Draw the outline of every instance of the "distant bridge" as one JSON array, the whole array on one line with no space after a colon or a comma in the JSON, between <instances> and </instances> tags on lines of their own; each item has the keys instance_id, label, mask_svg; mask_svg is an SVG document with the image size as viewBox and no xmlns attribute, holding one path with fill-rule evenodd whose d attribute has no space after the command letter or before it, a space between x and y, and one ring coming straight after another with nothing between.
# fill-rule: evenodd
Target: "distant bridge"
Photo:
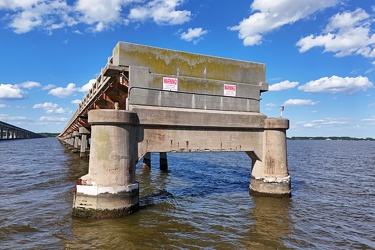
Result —
<instances>
[{"instance_id":1,"label":"distant bridge","mask_svg":"<svg viewBox=\"0 0 375 250\"><path fill-rule=\"evenodd\" d=\"M112 55L73 116L59 136L60 140L75 152L80 152L83 157L89 151L89 169L88 174L79 178L75 191L73 210L74 216L97 218L123 216L139 210L139 188L135 173L136 163L143 158L143 166L147 168L151 167L150 156L152 152L160 153L160 169L167 169L167 153L174 152L243 151L252 159L250 193L254 194L276 196L291 196L290 178L287 167L286 138L286 131L289 127L289 119L270 118L260 113L260 94L268 90L268 84L265 80L265 64L263 64L208 56L120 42L114 48ZM91 136L89 147L88 142Z\"/></svg>"},{"instance_id":2,"label":"distant bridge","mask_svg":"<svg viewBox=\"0 0 375 250\"><path fill-rule=\"evenodd\" d=\"M41 138L43 137L43 136L37 133L32 132L22 128L3 122L0 121L0 140L19 139Z\"/></svg>"}]
</instances>

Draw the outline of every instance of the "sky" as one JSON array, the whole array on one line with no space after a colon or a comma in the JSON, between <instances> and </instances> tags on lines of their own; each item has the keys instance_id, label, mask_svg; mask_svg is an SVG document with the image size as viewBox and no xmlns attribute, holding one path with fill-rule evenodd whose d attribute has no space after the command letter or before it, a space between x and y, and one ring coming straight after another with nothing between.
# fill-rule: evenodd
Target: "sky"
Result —
<instances>
[{"instance_id":1,"label":"sky","mask_svg":"<svg viewBox=\"0 0 375 250\"><path fill-rule=\"evenodd\" d=\"M287 136L328 136L375 137L375 2L368 0L211 0L0 0L0 120L34 132L61 132L110 56L115 45L120 41L220 57L263 63L266 67L266 78L270 91L262 93L261 112L269 117L280 117L279 106L284 106L283 117L291 120Z\"/></svg>"}]
</instances>

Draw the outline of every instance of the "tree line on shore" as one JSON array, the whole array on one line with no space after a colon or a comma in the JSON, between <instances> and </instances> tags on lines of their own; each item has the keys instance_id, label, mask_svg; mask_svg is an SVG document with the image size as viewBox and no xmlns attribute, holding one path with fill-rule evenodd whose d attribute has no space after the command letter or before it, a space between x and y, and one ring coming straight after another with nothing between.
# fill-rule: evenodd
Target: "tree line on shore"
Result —
<instances>
[{"instance_id":1,"label":"tree line on shore","mask_svg":"<svg viewBox=\"0 0 375 250\"><path fill-rule=\"evenodd\" d=\"M41 132L43 133L38 133L41 135L45 137L56 137L60 134L58 133L53 133L45 132Z\"/></svg>"},{"instance_id":2,"label":"tree line on shore","mask_svg":"<svg viewBox=\"0 0 375 250\"><path fill-rule=\"evenodd\" d=\"M288 140L341 140L358 141L375 141L375 139L370 137L362 138L350 137L346 136L336 137L338 136L326 137L319 136L315 137L287 137Z\"/></svg>"}]
</instances>

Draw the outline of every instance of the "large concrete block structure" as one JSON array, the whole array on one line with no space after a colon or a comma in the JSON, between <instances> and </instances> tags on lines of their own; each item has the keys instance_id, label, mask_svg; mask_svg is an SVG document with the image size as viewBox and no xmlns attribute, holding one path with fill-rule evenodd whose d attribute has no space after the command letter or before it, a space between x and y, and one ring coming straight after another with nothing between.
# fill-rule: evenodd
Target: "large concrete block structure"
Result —
<instances>
[{"instance_id":1,"label":"large concrete block structure","mask_svg":"<svg viewBox=\"0 0 375 250\"><path fill-rule=\"evenodd\" d=\"M260 113L260 94L268 90L268 85L265 79L265 64L234 60L119 42L113 50L113 54L97 80L60 136L62 140L71 140L71 134L80 127L85 127L91 135L88 174L80 178L75 189L73 215L94 218L123 216L137 211L139 206L139 189L135 174L136 163L144 157L144 166L150 167L150 152L160 152L164 170L167 164L166 153L171 152L244 151L251 158L250 193L256 195L279 196L291 196L290 179L287 164L286 131L289 127L289 120L280 118L269 118Z\"/></svg>"}]
</instances>

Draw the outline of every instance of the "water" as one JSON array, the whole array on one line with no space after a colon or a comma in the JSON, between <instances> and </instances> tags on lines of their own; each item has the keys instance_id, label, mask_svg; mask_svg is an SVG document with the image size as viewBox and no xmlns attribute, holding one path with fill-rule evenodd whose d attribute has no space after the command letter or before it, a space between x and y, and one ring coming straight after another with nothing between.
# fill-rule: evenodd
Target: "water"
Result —
<instances>
[{"instance_id":1,"label":"water","mask_svg":"<svg viewBox=\"0 0 375 250\"><path fill-rule=\"evenodd\" d=\"M0 249L375 249L375 142L353 141L288 141L288 151L289 171L292 177L292 199L254 197L248 195L251 162L245 153L180 153L168 154L169 172L161 172L158 168L158 154L152 154L153 169L149 171L142 170L141 165L137 165L137 179L140 183L141 210L127 218L90 220L71 217L73 189L78 177L87 173L88 163L64 148L56 138L0 141Z\"/></svg>"}]
</instances>

